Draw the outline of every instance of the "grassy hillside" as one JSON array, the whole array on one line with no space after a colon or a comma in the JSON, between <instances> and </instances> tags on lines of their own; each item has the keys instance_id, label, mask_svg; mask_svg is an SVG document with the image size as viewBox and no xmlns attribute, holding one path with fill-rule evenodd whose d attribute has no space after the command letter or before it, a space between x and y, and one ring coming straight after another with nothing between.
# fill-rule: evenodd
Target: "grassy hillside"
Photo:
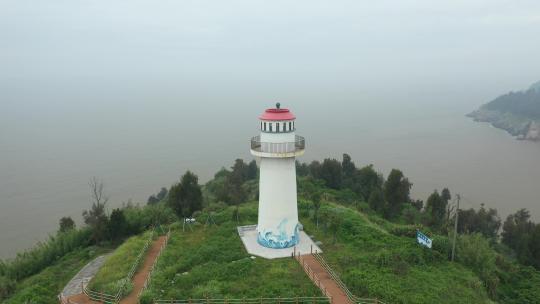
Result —
<instances>
[{"instance_id":1,"label":"grassy hillside","mask_svg":"<svg viewBox=\"0 0 540 304\"><path fill-rule=\"evenodd\" d=\"M337 209L343 221L335 241L332 234L322 224L318 230L308 216L308 203L301 203L303 213L302 221L307 232L323 243L324 257L354 294L363 297L379 298L388 303L491 303L480 280L472 271L457 263L449 263L444 248L448 240L441 237L435 237L433 250L419 246L414 236L415 228L411 226L395 225L378 218L371 221L368 216L357 211L330 203L322 207L321 212L328 208Z\"/></svg>"},{"instance_id":2,"label":"grassy hillside","mask_svg":"<svg viewBox=\"0 0 540 304\"><path fill-rule=\"evenodd\" d=\"M2 303L9 304L31 303L50 304L58 304L57 296L69 281L83 266L96 257L109 251L108 249L96 247L88 247L86 248L77 250L66 255L53 265L48 267L39 273L28 278L17 284L17 287L13 295Z\"/></svg>"},{"instance_id":3,"label":"grassy hillside","mask_svg":"<svg viewBox=\"0 0 540 304\"><path fill-rule=\"evenodd\" d=\"M184 233L178 225L172 233L168 246L160 258L149 289L146 296L161 299L176 299L203 298L207 296L213 298L273 297L314 296L321 296L320 292L311 282L297 262L290 258L268 260L257 257L253 258L246 252L236 230L237 223L233 218L233 207L229 207L215 215L215 219L219 226L205 227L199 224L195 226L193 231L187 229ZM252 203L241 206L239 217L243 224L256 222L256 204ZM204 221L206 215L202 215L198 218Z\"/></svg>"},{"instance_id":4,"label":"grassy hillside","mask_svg":"<svg viewBox=\"0 0 540 304\"><path fill-rule=\"evenodd\" d=\"M89 288L95 291L104 292L111 295L115 295L124 282L126 277L139 254L147 241L151 236L151 232L148 231L140 235L132 237L128 239L109 256L101 268L89 284ZM127 282L125 293L127 294L131 290L130 285L131 282Z\"/></svg>"}]
</instances>

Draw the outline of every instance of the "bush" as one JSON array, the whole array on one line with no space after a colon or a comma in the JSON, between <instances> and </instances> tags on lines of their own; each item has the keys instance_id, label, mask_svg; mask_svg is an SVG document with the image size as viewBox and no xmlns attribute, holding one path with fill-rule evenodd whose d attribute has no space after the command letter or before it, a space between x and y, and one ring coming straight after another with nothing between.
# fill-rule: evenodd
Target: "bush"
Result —
<instances>
[{"instance_id":1,"label":"bush","mask_svg":"<svg viewBox=\"0 0 540 304\"><path fill-rule=\"evenodd\" d=\"M461 235L457 244L457 260L461 263L470 268L477 274L484 283L491 297L495 296L499 280L496 274L496 253L491 248L488 241L479 233L468 235Z\"/></svg>"},{"instance_id":2,"label":"bush","mask_svg":"<svg viewBox=\"0 0 540 304\"><path fill-rule=\"evenodd\" d=\"M7 298L14 290L16 285L15 281L5 276L0 276L0 300Z\"/></svg>"},{"instance_id":3,"label":"bush","mask_svg":"<svg viewBox=\"0 0 540 304\"><path fill-rule=\"evenodd\" d=\"M141 295L139 299L139 304L153 304L154 296L154 294L148 290L145 290Z\"/></svg>"},{"instance_id":4,"label":"bush","mask_svg":"<svg viewBox=\"0 0 540 304\"><path fill-rule=\"evenodd\" d=\"M56 236L50 236L47 241L38 243L35 247L22 253L18 253L16 257L10 262L4 263L3 272L12 280L17 281L30 276L39 272L48 266L52 265L56 261L68 253L80 248L88 246L91 233L89 229L86 228L77 230L73 229L59 234Z\"/></svg>"},{"instance_id":5,"label":"bush","mask_svg":"<svg viewBox=\"0 0 540 304\"><path fill-rule=\"evenodd\" d=\"M114 252L111 256L109 256L103 265L91 281L89 287L92 290L100 292L104 292L114 296L122 285L131 268L150 236L150 231L146 232L146 233L136 236L130 238L119 247ZM129 288L129 283L125 285Z\"/></svg>"}]
</instances>

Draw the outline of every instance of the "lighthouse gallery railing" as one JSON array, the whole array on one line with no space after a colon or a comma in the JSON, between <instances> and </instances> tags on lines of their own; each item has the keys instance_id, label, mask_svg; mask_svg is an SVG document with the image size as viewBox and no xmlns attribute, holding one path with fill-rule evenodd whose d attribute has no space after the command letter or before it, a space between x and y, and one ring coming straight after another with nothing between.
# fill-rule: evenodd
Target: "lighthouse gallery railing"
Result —
<instances>
[{"instance_id":1,"label":"lighthouse gallery railing","mask_svg":"<svg viewBox=\"0 0 540 304\"><path fill-rule=\"evenodd\" d=\"M269 142L261 142L260 136L256 136L251 139L251 150L267 153L290 153L306 149L305 148L305 141L304 137L296 135L294 142L275 143Z\"/></svg>"}]
</instances>

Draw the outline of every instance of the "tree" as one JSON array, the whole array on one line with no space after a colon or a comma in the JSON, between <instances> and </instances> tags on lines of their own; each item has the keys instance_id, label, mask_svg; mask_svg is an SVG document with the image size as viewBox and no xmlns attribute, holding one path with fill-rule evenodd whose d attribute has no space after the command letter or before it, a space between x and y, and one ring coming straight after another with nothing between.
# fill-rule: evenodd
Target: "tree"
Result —
<instances>
[{"instance_id":1,"label":"tree","mask_svg":"<svg viewBox=\"0 0 540 304\"><path fill-rule=\"evenodd\" d=\"M451 199L451 194L448 188L444 188L441 193L441 197L448 205L448 203Z\"/></svg>"},{"instance_id":2,"label":"tree","mask_svg":"<svg viewBox=\"0 0 540 304\"><path fill-rule=\"evenodd\" d=\"M385 211L385 218L395 218L401 211L402 204L410 201L409 195L412 185L400 170L393 169L389 175L387 180L384 185L384 197L387 203L387 208Z\"/></svg>"},{"instance_id":3,"label":"tree","mask_svg":"<svg viewBox=\"0 0 540 304\"><path fill-rule=\"evenodd\" d=\"M524 264L532 264L533 259L533 253L530 251L535 247L530 245L530 238L532 233L535 228L535 224L530 221L530 214L528 210L524 209L520 209L514 214L509 215L503 225L502 238L502 242L515 251L519 261Z\"/></svg>"},{"instance_id":4,"label":"tree","mask_svg":"<svg viewBox=\"0 0 540 304\"><path fill-rule=\"evenodd\" d=\"M319 212L321 205L321 193L318 191L314 191L311 195L311 199L313 206L314 212L314 216L316 224L317 230L319 227Z\"/></svg>"},{"instance_id":5,"label":"tree","mask_svg":"<svg viewBox=\"0 0 540 304\"><path fill-rule=\"evenodd\" d=\"M478 212L473 209L463 210L459 210L458 233L481 233L484 237L496 240L498 236L498 232L501 225L501 221L496 209L492 209L486 210L482 204Z\"/></svg>"},{"instance_id":6,"label":"tree","mask_svg":"<svg viewBox=\"0 0 540 304\"><path fill-rule=\"evenodd\" d=\"M352 187L352 190L356 193L362 196L366 200L370 198L371 192L375 189L381 190L384 181L382 176L373 169L373 165L369 164L371 165L366 166L355 172L355 182Z\"/></svg>"},{"instance_id":7,"label":"tree","mask_svg":"<svg viewBox=\"0 0 540 304\"><path fill-rule=\"evenodd\" d=\"M237 222L239 222L239 205L247 200L247 194L243 186L244 182L248 180L248 167L241 159L237 159L234 164L232 168L232 172L228 176L225 183L226 187L225 187L228 191L229 203L234 204L236 207L234 212Z\"/></svg>"},{"instance_id":8,"label":"tree","mask_svg":"<svg viewBox=\"0 0 540 304\"><path fill-rule=\"evenodd\" d=\"M91 228L92 234L91 238L95 243L99 243L105 239L107 232L107 228L108 218L106 214L106 204L109 199L104 193L104 184L95 177L90 180L89 185L91 190L91 194L92 206L90 210L84 210L82 215L85 223L87 225Z\"/></svg>"},{"instance_id":9,"label":"tree","mask_svg":"<svg viewBox=\"0 0 540 304\"><path fill-rule=\"evenodd\" d=\"M386 208L386 204L382 191L378 188L374 188L369 197L368 202L370 208L378 213L382 214Z\"/></svg>"},{"instance_id":10,"label":"tree","mask_svg":"<svg viewBox=\"0 0 540 304\"><path fill-rule=\"evenodd\" d=\"M152 195L148 198L147 203L148 205L152 205L158 203L160 200L154 195Z\"/></svg>"},{"instance_id":11,"label":"tree","mask_svg":"<svg viewBox=\"0 0 540 304\"><path fill-rule=\"evenodd\" d=\"M411 204L416 210L421 211L423 209L424 203L422 200L415 200L411 202Z\"/></svg>"},{"instance_id":12,"label":"tree","mask_svg":"<svg viewBox=\"0 0 540 304\"><path fill-rule=\"evenodd\" d=\"M59 232L61 233L66 232L75 228L75 223L71 217L63 217L60 219L59 226Z\"/></svg>"},{"instance_id":13,"label":"tree","mask_svg":"<svg viewBox=\"0 0 540 304\"><path fill-rule=\"evenodd\" d=\"M322 166L320 162L318 161L313 161L308 165L309 175L316 179L321 179L322 177Z\"/></svg>"},{"instance_id":14,"label":"tree","mask_svg":"<svg viewBox=\"0 0 540 304\"><path fill-rule=\"evenodd\" d=\"M173 185L170 190L168 204L174 211L178 217L184 219L191 216L196 211L202 209L202 193L200 185L198 183L198 176L188 170L182 177L180 183Z\"/></svg>"},{"instance_id":15,"label":"tree","mask_svg":"<svg viewBox=\"0 0 540 304\"><path fill-rule=\"evenodd\" d=\"M156 196L156 197L159 201L164 200L168 193L168 190L164 187L162 187L160 191Z\"/></svg>"},{"instance_id":16,"label":"tree","mask_svg":"<svg viewBox=\"0 0 540 304\"><path fill-rule=\"evenodd\" d=\"M123 210L122 210L118 208L113 210L110 216L110 218L108 228L109 232L109 236L112 241L116 241L117 240L126 234L127 225L126 218L125 218Z\"/></svg>"},{"instance_id":17,"label":"tree","mask_svg":"<svg viewBox=\"0 0 540 304\"><path fill-rule=\"evenodd\" d=\"M540 270L540 224L536 224L536 225L533 231L531 232L529 244L529 249L531 253L532 260L531 263L535 268Z\"/></svg>"},{"instance_id":18,"label":"tree","mask_svg":"<svg viewBox=\"0 0 540 304\"><path fill-rule=\"evenodd\" d=\"M323 179L328 187L335 189L341 188L342 182L342 170L341 163L335 159L325 159L321 167L321 179Z\"/></svg>"},{"instance_id":19,"label":"tree","mask_svg":"<svg viewBox=\"0 0 540 304\"><path fill-rule=\"evenodd\" d=\"M343 215L339 210L335 209L329 213L327 218L328 222L328 227L332 233L333 237L333 243L335 244L337 240L337 235L340 228L343 222Z\"/></svg>"},{"instance_id":20,"label":"tree","mask_svg":"<svg viewBox=\"0 0 540 304\"><path fill-rule=\"evenodd\" d=\"M298 176L307 176L309 173L309 168L307 164L305 163L300 163L297 159L295 162L296 168L296 172Z\"/></svg>"},{"instance_id":21,"label":"tree","mask_svg":"<svg viewBox=\"0 0 540 304\"><path fill-rule=\"evenodd\" d=\"M426 207L431 216L431 225L438 227L443 226L443 222L445 217L446 212L446 208L447 200L446 202L440 194L435 190L428 198L426 202Z\"/></svg>"},{"instance_id":22,"label":"tree","mask_svg":"<svg viewBox=\"0 0 540 304\"><path fill-rule=\"evenodd\" d=\"M342 163L342 167L343 175L344 179L352 179L354 176L356 169L354 162L352 162L350 155L346 154L343 154Z\"/></svg>"},{"instance_id":23,"label":"tree","mask_svg":"<svg viewBox=\"0 0 540 304\"><path fill-rule=\"evenodd\" d=\"M164 200L167 195L168 191L165 187L162 187L159 192L155 195L151 195L148 199L146 203L150 205L155 204L163 200Z\"/></svg>"},{"instance_id":24,"label":"tree","mask_svg":"<svg viewBox=\"0 0 540 304\"><path fill-rule=\"evenodd\" d=\"M250 180L257 179L258 175L258 168L255 160L253 160L248 164L247 175L247 179Z\"/></svg>"},{"instance_id":25,"label":"tree","mask_svg":"<svg viewBox=\"0 0 540 304\"><path fill-rule=\"evenodd\" d=\"M480 278L484 282L491 297L495 297L499 281L499 279L496 273L497 269L495 263L497 255L491 247L488 241L480 234L475 234L460 236L457 246L457 259L459 262L472 269Z\"/></svg>"}]
</instances>

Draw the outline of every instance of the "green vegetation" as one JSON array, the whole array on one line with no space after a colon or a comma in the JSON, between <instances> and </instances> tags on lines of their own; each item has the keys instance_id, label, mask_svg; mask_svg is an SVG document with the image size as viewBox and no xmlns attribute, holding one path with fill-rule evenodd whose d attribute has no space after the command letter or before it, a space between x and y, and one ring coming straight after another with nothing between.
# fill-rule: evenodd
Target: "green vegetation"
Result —
<instances>
[{"instance_id":1,"label":"green vegetation","mask_svg":"<svg viewBox=\"0 0 540 304\"><path fill-rule=\"evenodd\" d=\"M46 268L38 274L29 277L18 283L11 297L2 303L7 304L32 303L49 304L58 304L57 296L62 290L67 283L83 266L96 257L110 251L108 249L92 246L82 249L78 249L65 255L51 266Z\"/></svg>"},{"instance_id":2,"label":"green vegetation","mask_svg":"<svg viewBox=\"0 0 540 304\"><path fill-rule=\"evenodd\" d=\"M303 200L300 204L303 223L306 231L322 242L323 255L328 262L340 275L345 284L350 288L353 293L361 297L378 298L388 303L465 303L464 299L473 303L488 303L489 299L478 277L470 270L459 264L449 262L446 253L447 239L443 237L436 237L433 251L417 245L414 237L415 227L395 225L378 218L374 215L367 217L354 210L331 203L326 201L321 209L329 213L338 214L342 222L339 227L337 241L334 233L324 229L326 222L323 223L323 229L317 229L310 218L310 203ZM381 226L376 222L386 222Z\"/></svg>"},{"instance_id":3,"label":"green vegetation","mask_svg":"<svg viewBox=\"0 0 540 304\"><path fill-rule=\"evenodd\" d=\"M488 122L494 126L505 130L515 136L520 136L525 137L530 129L532 122L540 122L540 96L539 81L535 84L531 85L529 89L523 91L513 92L501 95L488 103L483 105L477 110L467 115L477 121ZM534 139L539 140L538 135L535 135L528 139Z\"/></svg>"},{"instance_id":4,"label":"green vegetation","mask_svg":"<svg viewBox=\"0 0 540 304\"><path fill-rule=\"evenodd\" d=\"M131 237L115 250L113 254L109 256L101 268L89 284L89 289L99 292L103 292L114 296L125 283L129 287L130 280L126 282L126 277L130 271L138 256L150 237L152 236L152 232L148 231L141 235ZM130 288L126 288L124 291L125 294L129 294Z\"/></svg>"},{"instance_id":5,"label":"green vegetation","mask_svg":"<svg viewBox=\"0 0 540 304\"><path fill-rule=\"evenodd\" d=\"M276 297L313 296L321 296L319 291L310 281L299 264L291 258L272 260L260 258L252 258L245 250L236 230L235 207L224 207L213 215L217 225L206 226L199 224L183 232L177 227L172 233L168 246L161 256L145 298L167 299L210 298ZM242 224L251 224L256 222L257 212L257 207L256 203L243 204L239 209L239 217L243 219ZM199 218L203 219L208 214L201 214Z\"/></svg>"},{"instance_id":6,"label":"green vegetation","mask_svg":"<svg viewBox=\"0 0 540 304\"><path fill-rule=\"evenodd\" d=\"M298 180L301 195L308 198L309 189L318 188L325 198L319 211L319 229L317 229L314 202L304 199L299 200L299 213L305 230L323 243L324 256L340 275L347 286L359 297L376 297L390 303L489 303L494 300L503 303L540 303L540 272L516 263L505 246L495 243L493 238L485 236L479 230L477 234L465 234L458 237L457 263L449 262L450 244L444 225L425 226L433 221L432 212L429 208L424 212L420 212L413 205L417 202L411 202L411 206L403 205L402 216L391 222L383 218L365 202L357 201L358 196L346 188L338 190L326 188L320 182L309 177L303 177ZM432 250L422 247L416 243L415 235L417 228L426 233L434 240ZM475 219L480 222L473 229L486 229L490 235L492 218L484 209ZM414 221L410 224L405 214L415 209L418 221ZM538 227L531 224L523 224L518 227ZM436 199L445 201L448 194ZM521 223L530 223L527 216L520 216L527 219ZM429 220L422 220L423 216Z\"/></svg>"},{"instance_id":7,"label":"green vegetation","mask_svg":"<svg viewBox=\"0 0 540 304\"><path fill-rule=\"evenodd\" d=\"M361 297L377 297L389 303L540 303L540 224L532 223L528 211L521 210L509 216L502 226L502 239L499 238L500 219L495 209L454 210L449 189L435 192L425 201L410 198L411 183L400 170L394 169L386 179L371 166L357 168L348 155L344 153L342 162L332 159L307 164L297 163L299 202L299 213L306 232L322 242L325 257L355 294ZM73 274L97 254L135 234L115 251L91 283L91 289L113 294L125 283L124 279L148 237L148 229L153 226L163 227L172 223L173 235L159 262L150 287L142 298L143 304L154 298L179 299L208 297L222 298L308 296L320 294L293 259L271 260L253 259L246 253L236 231L236 225L255 224L257 219L257 169L254 161L247 164L238 159L229 170L221 169L213 179L201 187L195 174L188 172L168 191L163 189L143 206L128 203L109 214L105 206L107 199L103 192L103 184L93 178L91 185L93 206L84 215L86 226L77 229L70 218L61 218L59 232L45 242L9 261L0 261L0 299L10 303L29 301L40 303L56 302L56 295ZM449 262L454 215L459 212L456 262ZM433 239L433 249L424 248L415 242L417 228ZM194 217L198 222L183 230L177 220L183 217Z\"/></svg>"}]
</instances>

